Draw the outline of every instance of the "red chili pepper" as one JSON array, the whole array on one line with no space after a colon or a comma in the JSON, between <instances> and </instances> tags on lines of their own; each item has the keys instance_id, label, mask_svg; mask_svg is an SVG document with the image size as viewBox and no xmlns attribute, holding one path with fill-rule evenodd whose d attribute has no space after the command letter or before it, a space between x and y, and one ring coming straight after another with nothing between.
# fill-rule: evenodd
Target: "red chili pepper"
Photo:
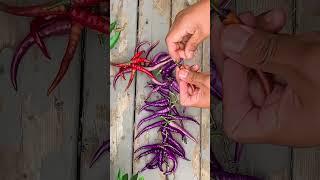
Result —
<instances>
[{"instance_id":1,"label":"red chili pepper","mask_svg":"<svg viewBox=\"0 0 320 180\"><path fill-rule=\"evenodd\" d=\"M132 68L132 69L129 81L127 86L125 90L125 91L129 88L133 81L135 73L136 73L136 69Z\"/></svg>"},{"instance_id":2,"label":"red chili pepper","mask_svg":"<svg viewBox=\"0 0 320 180\"><path fill-rule=\"evenodd\" d=\"M142 54L146 52L143 51L140 51L136 53L131 59L131 60L141 57Z\"/></svg>"},{"instance_id":3,"label":"red chili pepper","mask_svg":"<svg viewBox=\"0 0 320 180\"><path fill-rule=\"evenodd\" d=\"M83 28L83 27L80 23L74 22L72 25L71 31L67 48L64 56L62 61L60 65L60 68L58 73L48 90L47 95L51 95L50 94L57 86L63 78L66 73L71 62L74 56L78 44L80 40L81 32Z\"/></svg>"},{"instance_id":4,"label":"red chili pepper","mask_svg":"<svg viewBox=\"0 0 320 180\"><path fill-rule=\"evenodd\" d=\"M57 15L63 15L66 13L66 9L65 5L63 5L64 0L59 0L57 1L51 1L51 2L39 5L34 5L25 7L13 6L8 5L4 3L0 2L0 11L2 11L15 15L19 16L36 17L42 16Z\"/></svg>"},{"instance_id":5,"label":"red chili pepper","mask_svg":"<svg viewBox=\"0 0 320 180\"><path fill-rule=\"evenodd\" d=\"M77 8L73 8L70 12L69 14L72 20L77 22L84 26L88 27L95 30L105 34L109 34L109 24L108 20L100 16L98 16L88 11L81 9Z\"/></svg>"},{"instance_id":6,"label":"red chili pepper","mask_svg":"<svg viewBox=\"0 0 320 180\"><path fill-rule=\"evenodd\" d=\"M144 73L148 75L150 78L155 79L157 78L150 72L144 68L138 65L132 64L132 68Z\"/></svg>"},{"instance_id":7,"label":"red chili pepper","mask_svg":"<svg viewBox=\"0 0 320 180\"><path fill-rule=\"evenodd\" d=\"M16 50L13 57L11 64L10 74L11 76L11 82L15 90L17 90L17 76L18 68L21 62L22 58L26 53L29 48L35 43L35 39L33 38L31 32L19 45ZM54 23L41 28L38 33L39 33L40 38L46 38L50 36L57 35L62 35L66 34L70 31L71 27L71 25L69 21L58 21Z\"/></svg>"},{"instance_id":8,"label":"red chili pepper","mask_svg":"<svg viewBox=\"0 0 320 180\"><path fill-rule=\"evenodd\" d=\"M131 63L134 64L149 63L150 61L144 58L138 58L131 60Z\"/></svg>"},{"instance_id":9,"label":"red chili pepper","mask_svg":"<svg viewBox=\"0 0 320 180\"><path fill-rule=\"evenodd\" d=\"M39 35L39 31L42 27L47 26L56 22L60 20L66 20L67 18L61 16L53 15L51 16L41 17L37 17L33 20L31 21L30 28L31 34L35 40L36 43L39 47L45 56L49 59L51 59L51 58L45 45L43 41L42 40Z\"/></svg>"}]
</instances>

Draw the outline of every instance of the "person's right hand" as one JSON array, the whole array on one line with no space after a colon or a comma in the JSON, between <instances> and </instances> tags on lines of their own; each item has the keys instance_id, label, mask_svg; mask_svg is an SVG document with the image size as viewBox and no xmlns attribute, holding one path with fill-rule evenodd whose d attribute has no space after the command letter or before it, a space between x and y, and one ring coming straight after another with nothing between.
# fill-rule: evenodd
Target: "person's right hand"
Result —
<instances>
[{"instance_id":1,"label":"person's right hand","mask_svg":"<svg viewBox=\"0 0 320 180\"><path fill-rule=\"evenodd\" d=\"M227 135L231 138L239 142L246 143L265 143L298 146L311 146L320 144L320 59L320 33L316 32L307 33L296 35L273 34L283 28L285 21L285 13L280 10L274 10L270 12L256 17L249 13L243 14L241 19L245 25L231 25L224 28L216 17L214 20L214 32L213 43L214 53L219 72L222 76L223 86L223 114L224 128ZM265 94L258 77L249 69L257 69L272 74L270 81L273 87L272 92L268 95Z\"/></svg>"}]
</instances>

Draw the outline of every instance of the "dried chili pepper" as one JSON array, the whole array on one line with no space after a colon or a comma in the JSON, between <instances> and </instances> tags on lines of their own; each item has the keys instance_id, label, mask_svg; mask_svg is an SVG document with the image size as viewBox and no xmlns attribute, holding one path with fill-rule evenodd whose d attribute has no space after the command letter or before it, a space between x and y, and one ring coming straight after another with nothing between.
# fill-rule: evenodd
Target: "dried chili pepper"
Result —
<instances>
[{"instance_id":1,"label":"dried chili pepper","mask_svg":"<svg viewBox=\"0 0 320 180\"><path fill-rule=\"evenodd\" d=\"M57 86L63 78L66 73L71 62L74 56L78 44L80 40L81 32L83 28L83 27L80 23L74 22L72 25L71 31L67 48L64 56L60 65L60 67L59 71L54 80L50 86L48 90L47 95L51 95L50 94Z\"/></svg>"},{"instance_id":2,"label":"dried chili pepper","mask_svg":"<svg viewBox=\"0 0 320 180\"><path fill-rule=\"evenodd\" d=\"M36 44L37 44L44 55L49 59L51 59L51 58L45 45L39 35L39 31L41 27L47 26L61 20L61 21L66 20L68 19L66 18L61 16L53 15L52 16L40 17L38 17L31 21L30 28L31 34L35 40Z\"/></svg>"},{"instance_id":3,"label":"dried chili pepper","mask_svg":"<svg viewBox=\"0 0 320 180\"><path fill-rule=\"evenodd\" d=\"M30 47L35 43L35 39L33 37L31 33L18 45L17 49L14 54L11 64L10 74L11 76L11 82L15 90L17 90L17 76L18 68L21 62L22 58ZM43 27L38 31L40 38L44 38L49 37L55 35L62 35L66 34L70 31L71 27L71 23L68 21L58 21L54 23Z\"/></svg>"},{"instance_id":4,"label":"dried chili pepper","mask_svg":"<svg viewBox=\"0 0 320 180\"><path fill-rule=\"evenodd\" d=\"M109 34L109 24L108 20L100 16L98 16L86 10L85 10L78 8L74 8L70 10L69 15L72 20L82 25L83 26L85 26L97 31L105 34Z\"/></svg>"}]
</instances>

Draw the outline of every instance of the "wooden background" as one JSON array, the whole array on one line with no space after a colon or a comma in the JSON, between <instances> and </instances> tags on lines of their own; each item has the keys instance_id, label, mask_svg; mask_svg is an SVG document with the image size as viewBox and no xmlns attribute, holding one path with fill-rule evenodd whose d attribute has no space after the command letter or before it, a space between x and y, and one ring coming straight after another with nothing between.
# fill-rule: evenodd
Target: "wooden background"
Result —
<instances>
[{"instance_id":1,"label":"wooden background","mask_svg":"<svg viewBox=\"0 0 320 180\"><path fill-rule=\"evenodd\" d=\"M96 32L89 30L83 34L76 54L66 75L56 90L48 98L46 94L47 89L57 72L68 41L68 36L52 37L45 41L52 57L50 61L45 58L37 47L33 46L23 59L18 72L18 92L15 92L10 83L10 65L15 47L2 50L0 56L0 133L0 180L71 180L75 179L92 180L107 179L109 175L109 157L105 154L90 170L88 167L93 153L109 134L108 122L109 118L108 109L109 100L107 96L109 90L107 86L109 70L107 66L107 57L109 53L100 46ZM1 30L0 41L9 41L13 45L20 42L29 30L29 18L15 17L0 12L1 22ZM8 0L3 2L14 4L26 5L43 3L43 0L29 0L21 1Z\"/></svg>"},{"instance_id":2,"label":"wooden background","mask_svg":"<svg viewBox=\"0 0 320 180\"><path fill-rule=\"evenodd\" d=\"M132 152L139 147L147 143L154 143L159 142L160 138L154 130L146 134L135 140L133 138L137 132L135 126L138 121L148 115L145 113L138 113L138 109L140 108L150 89L143 88L149 80L145 75L138 73L137 77L127 92L124 91L128 81L119 80L116 91L110 86L112 107L111 108L111 150L110 154L111 158L111 179L115 179L117 171L120 168L130 173L136 173L148 162L149 158L142 158L138 161L134 161L134 156ZM127 61L132 57L134 48L137 42L144 41L155 41L160 40L160 43L154 51L152 55L161 51L168 51L165 42L165 38L172 22L176 14L181 10L187 7L193 1L177 0L173 1L169 0L111 0L111 20L118 19L121 25L127 24L125 29L121 36L121 40L117 47L111 51L111 62L123 62ZM146 180L167 179L209 179L209 114L209 110L202 110L198 108L189 108L186 113L192 116L202 123L201 127L197 127L187 121L185 127L200 141L197 145L189 140L187 144L183 144L187 153L187 157L191 159L190 162L179 159L179 164L176 173L165 177L158 169L146 171L142 174ZM201 64L204 71L209 71L209 39L200 46L198 55L193 59L188 62L188 64ZM111 67L110 71L112 80L118 69Z\"/></svg>"},{"instance_id":3,"label":"wooden background","mask_svg":"<svg viewBox=\"0 0 320 180\"><path fill-rule=\"evenodd\" d=\"M245 145L241 160L239 165L233 165L227 162L228 157L224 152L233 152L231 142L226 138L221 138L215 135L215 139L211 138L211 142L214 142L213 147L218 158L230 171L238 171L247 174L258 176L264 179L280 180L316 180L320 179L320 147L303 149L276 146L263 144L255 145ZM244 0L238 1L233 1L232 4L233 9L238 13L248 11L252 11L257 14L261 13L276 7L286 8L288 17L288 23L282 32L293 33L291 34L312 31L320 31L320 1L316 0ZM213 107L213 118L221 128L222 110L221 102L215 101Z\"/></svg>"}]
</instances>

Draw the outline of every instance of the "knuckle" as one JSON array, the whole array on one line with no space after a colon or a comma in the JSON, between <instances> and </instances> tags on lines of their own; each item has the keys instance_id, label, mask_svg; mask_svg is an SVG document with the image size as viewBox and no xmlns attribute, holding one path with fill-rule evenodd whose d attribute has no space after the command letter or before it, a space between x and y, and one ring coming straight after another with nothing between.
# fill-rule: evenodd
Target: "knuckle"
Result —
<instances>
[{"instance_id":1,"label":"knuckle","mask_svg":"<svg viewBox=\"0 0 320 180\"><path fill-rule=\"evenodd\" d=\"M196 73L193 72L189 72L189 78L188 78L190 82L194 82L197 78L197 77Z\"/></svg>"}]
</instances>

